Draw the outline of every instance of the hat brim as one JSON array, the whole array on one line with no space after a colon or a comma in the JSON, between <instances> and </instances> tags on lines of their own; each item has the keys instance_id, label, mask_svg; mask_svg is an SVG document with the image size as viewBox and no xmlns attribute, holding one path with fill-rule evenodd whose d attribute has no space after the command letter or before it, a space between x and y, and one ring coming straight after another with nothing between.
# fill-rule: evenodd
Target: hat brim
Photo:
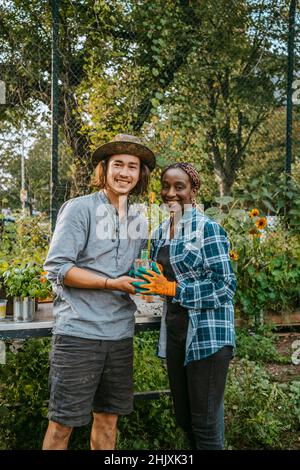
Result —
<instances>
[{"instance_id":1,"label":"hat brim","mask_svg":"<svg viewBox=\"0 0 300 470\"><path fill-rule=\"evenodd\" d=\"M92 156L92 162L94 167L101 161L113 155L127 154L137 156L144 163L149 167L150 171L154 169L156 164L156 160L155 156L152 151L145 146L141 144L129 142L110 142L101 146L95 150Z\"/></svg>"}]
</instances>

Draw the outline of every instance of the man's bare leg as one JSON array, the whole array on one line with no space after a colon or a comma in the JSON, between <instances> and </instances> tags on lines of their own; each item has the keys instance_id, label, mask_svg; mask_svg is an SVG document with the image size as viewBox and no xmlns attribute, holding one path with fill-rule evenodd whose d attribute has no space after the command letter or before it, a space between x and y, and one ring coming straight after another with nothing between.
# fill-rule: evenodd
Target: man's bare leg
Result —
<instances>
[{"instance_id":1,"label":"man's bare leg","mask_svg":"<svg viewBox=\"0 0 300 470\"><path fill-rule=\"evenodd\" d=\"M48 427L44 438L42 450L66 450L68 446L69 439L73 428L51 421L49 421Z\"/></svg>"},{"instance_id":2,"label":"man's bare leg","mask_svg":"<svg viewBox=\"0 0 300 470\"><path fill-rule=\"evenodd\" d=\"M93 413L94 420L91 432L90 442L91 450L115 450L117 427L118 415L107 413Z\"/></svg>"}]
</instances>

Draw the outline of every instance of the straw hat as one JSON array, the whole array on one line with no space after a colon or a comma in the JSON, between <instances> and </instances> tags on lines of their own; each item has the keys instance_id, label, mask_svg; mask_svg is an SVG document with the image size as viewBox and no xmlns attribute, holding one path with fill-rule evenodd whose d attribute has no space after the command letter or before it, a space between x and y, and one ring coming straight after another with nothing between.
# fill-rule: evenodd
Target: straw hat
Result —
<instances>
[{"instance_id":1,"label":"straw hat","mask_svg":"<svg viewBox=\"0 0 300 470\"><path fill-rule=\"evenodd\" d=\"M119 134L114 137L112 141L105 144L97 148L94 152L92 156L92 160L94 167L101 161L113 155L124 154L133 155L139 157L141 161L147 165L151 172L155 167L156 163L156 159L154 154L149 148L144 145L140 139L135 136L128 134Z\"/></svg>"}]
</instances>

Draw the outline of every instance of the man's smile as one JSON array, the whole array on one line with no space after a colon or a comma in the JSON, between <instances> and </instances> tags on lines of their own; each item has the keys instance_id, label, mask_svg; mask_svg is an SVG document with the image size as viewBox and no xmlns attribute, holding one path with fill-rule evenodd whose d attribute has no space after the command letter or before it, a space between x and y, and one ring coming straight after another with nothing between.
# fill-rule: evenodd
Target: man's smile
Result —
<instances>
[{"instance_id":1,"label":"man's smile","mask_svg":"<svg viewBox=\"0 0 300 470\"><path fill-rule=\"evenodd\" d=\"M116 183L121 184L130 184L130 181L125 180L121 179L115 179Z\"/></svg>"}]
</instances>

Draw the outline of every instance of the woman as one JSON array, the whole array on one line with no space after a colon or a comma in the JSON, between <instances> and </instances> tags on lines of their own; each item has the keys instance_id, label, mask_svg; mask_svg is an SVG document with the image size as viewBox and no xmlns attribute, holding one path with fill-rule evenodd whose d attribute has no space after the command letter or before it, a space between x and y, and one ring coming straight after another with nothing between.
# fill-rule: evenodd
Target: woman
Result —
<instances>
[{"instance_id":1,"label":"woman","mask_svg":"<svg viewBox=\"0 0 300 470\"><path fill-rule=\"evenodd\" d=\"M225 232L221 226L198 211L195 206L195 197L200 185L199 175L194 167L188 163L177 163L168 167L161 173L161 197L170 209L170 218L161 224L153 236L151 253L152 271L140 267L134 275L142 279L133 283L139 293L165 295L166 299L160 334L159 355L166 358L171 392L174 403L176 420L186 433L193 449L223 449L223 398L228 368L235 344L233 299L236 286L236 281L232 268L229 255L229 243Z\"/></svg>"}]
</instances>

